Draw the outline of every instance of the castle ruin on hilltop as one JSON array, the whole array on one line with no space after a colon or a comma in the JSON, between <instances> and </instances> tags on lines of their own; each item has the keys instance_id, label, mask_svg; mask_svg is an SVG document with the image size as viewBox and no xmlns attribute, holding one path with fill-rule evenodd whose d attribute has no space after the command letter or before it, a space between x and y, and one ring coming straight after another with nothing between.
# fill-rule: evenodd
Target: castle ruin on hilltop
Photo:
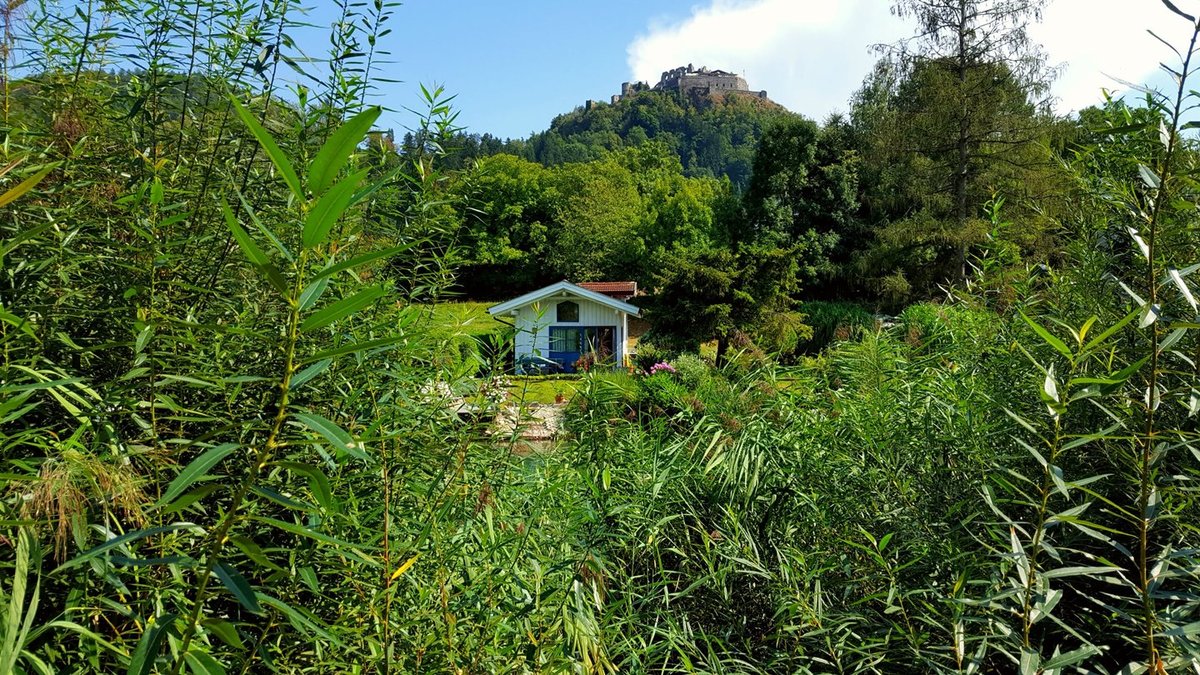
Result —
<instances>
[{"instance_id":1,"label":"castle ruin on hilltop","mask_svg":"<svg viewBox=\"0 0 1200 675\"><path fill-rule=\"evenodd\" d=\"M711 70L703 66L697 69L691 64L663 72L659 82L651 88L647 82L622 82L621 93L611 97L611 103L615 104L623 99L644 91L677 91L684 95L710 96L715 94L732 93L747 95L766 100L768 98L765 90L751 91L745 78L735 73L721 70ZM590 109L596 102L589 100L586 107Z\"/></svg>"}]
</instances>

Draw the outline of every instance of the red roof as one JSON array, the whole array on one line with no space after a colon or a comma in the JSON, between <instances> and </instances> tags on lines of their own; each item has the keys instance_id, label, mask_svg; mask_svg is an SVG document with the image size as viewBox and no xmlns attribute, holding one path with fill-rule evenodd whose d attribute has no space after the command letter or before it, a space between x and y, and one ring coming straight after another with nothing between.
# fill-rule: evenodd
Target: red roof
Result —
<instances>
[{"instance_id":1,"label":"red roof","mask_svg":"<svg viewBox=\"0 0 1200 675\"><path fill-rule=\"evenodd\" d=\"M614 293L634 295L637 291L637 284L633 281L598 281L594 282L581 282L576 285L587 290L605 294Z\"/></svg>"}]
</instances>

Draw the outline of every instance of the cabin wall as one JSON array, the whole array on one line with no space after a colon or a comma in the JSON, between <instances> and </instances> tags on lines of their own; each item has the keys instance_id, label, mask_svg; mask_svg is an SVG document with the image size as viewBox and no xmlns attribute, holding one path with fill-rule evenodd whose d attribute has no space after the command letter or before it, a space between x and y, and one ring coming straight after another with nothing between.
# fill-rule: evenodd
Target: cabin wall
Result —
<instances>
[{"instance_id":1,"label":"cabin wall","mask_svg":"<svg viewBox=\"0 0 1200 675\"><path fill-rule=\"evenodd\" d=\"M560 296L517 309L512 319L516 327L515 352L517 356L536 354L547 358L550 350L549 329L554 326L591 327L612 327L616 330L614 342L616 362L624 363L629 352L623 313L588 299L571 296ZM579 320L575 322L558 322L557 317L557 303L568 300L575 302L579 305Z\"/></svg>"}]
</instances>

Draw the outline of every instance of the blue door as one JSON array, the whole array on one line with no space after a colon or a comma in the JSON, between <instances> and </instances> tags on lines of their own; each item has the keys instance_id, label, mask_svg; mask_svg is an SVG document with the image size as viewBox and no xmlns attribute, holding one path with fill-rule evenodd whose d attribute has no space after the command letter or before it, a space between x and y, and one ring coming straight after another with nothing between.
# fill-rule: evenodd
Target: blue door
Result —
<instances>
[{"instance_id":1,"label":"blue door","mask_svg":"<svg viewBox=\"0 0 1200 675\"><path fill-rule=\"evenodd\" d=\"M549 329L549 359L559 363L567 373L576 371L575 363L585 354L591 355L597 364L606 364L612 361L614 350L615 327L608 326L594 327L580 327L554 326Z\"/></svg>"},{"instance_id":2,"label":"blue door","mask_svg":"<svg viewBox=\"0 0 1200 675\"><path fill-rule=\"evenodd\" d=\"M561 365L565 372L574 372L574 366L580 357L581 329L577 327L566 327L556 326L549 329L549 359Z\"/></svg>"}]
</instances>

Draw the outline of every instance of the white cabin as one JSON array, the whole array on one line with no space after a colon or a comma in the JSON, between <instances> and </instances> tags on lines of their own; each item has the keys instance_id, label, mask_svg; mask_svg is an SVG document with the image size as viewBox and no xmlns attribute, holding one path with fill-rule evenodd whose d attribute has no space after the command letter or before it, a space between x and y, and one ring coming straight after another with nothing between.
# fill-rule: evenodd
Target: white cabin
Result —
<instances>
[{"instance_id":1,"label":"white cabin","mask_svg":"<svg viewBox=\"0 0 1200 675\"><path fill-rule=\"evenodd\" d=\"M632 282L599 282L577 285L564 280L489 308L487 312L496 317L510 320L515 328L514 360L520 373L522 364L553 362L565 372L575 372L576 365L589 362L616 367L628 366L636 345L636 338L630 337L630 319L639 319L640 309L624 300L636 296L636 284Z\"/></svg>"}]
</instances>

